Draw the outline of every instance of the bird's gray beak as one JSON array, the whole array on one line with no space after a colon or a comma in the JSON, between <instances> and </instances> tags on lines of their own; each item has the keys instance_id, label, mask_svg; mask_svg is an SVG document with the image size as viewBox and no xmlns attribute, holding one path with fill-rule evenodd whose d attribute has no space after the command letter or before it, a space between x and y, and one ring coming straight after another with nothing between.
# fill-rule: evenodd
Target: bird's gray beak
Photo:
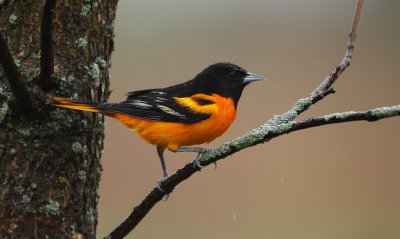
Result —
<instances>
[{"instance_id":1,"label":"bird's gray beak","mask_svg":"<svg viewBox=\"0 0 400 239\"><path fill-rule=\"evenodd\" d=\"M249 83L253 81L256 81L264 79L262 76L258 75L253 73L247 72L247 74L244 78L242 83L245 84Z\"/></svg>"}]
</instances>

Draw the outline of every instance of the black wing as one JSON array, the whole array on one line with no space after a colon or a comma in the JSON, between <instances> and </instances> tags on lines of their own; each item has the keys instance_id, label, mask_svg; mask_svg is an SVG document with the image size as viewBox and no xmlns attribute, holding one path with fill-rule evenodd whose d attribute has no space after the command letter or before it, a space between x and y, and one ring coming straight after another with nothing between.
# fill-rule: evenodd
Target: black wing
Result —
<instances>
[{"instance_id":1,"label":"black wing","mask_svg":"<svg viewBox=\"0 0 400 239\"><path fill-rule=\"evenodd\" d=\"M162 89L158 88L154 88L156 89L151 89L141 90L129 92L127 95L128 96L127 100L132 99L134 99L139 96L150 93L153 91L157 91Z\"/></svg>"},{"instance_id":2,"label":"black wing","mask_svg":"<svg viewBox=\"0 0 400 239\"><path fill-rule=\"evenodd\" d=\"M169 92L162 89L149 89L151 90L146 90L130 92L126 101L118 103L111 103L103 104L100 108L117 112L125 113L125 114L144 119L167 122L178 122L190 124L202 121L209 118L211 114L206 114L194 112L188 108L177 103L173 97Z\"/></svg>"}]
</instances>

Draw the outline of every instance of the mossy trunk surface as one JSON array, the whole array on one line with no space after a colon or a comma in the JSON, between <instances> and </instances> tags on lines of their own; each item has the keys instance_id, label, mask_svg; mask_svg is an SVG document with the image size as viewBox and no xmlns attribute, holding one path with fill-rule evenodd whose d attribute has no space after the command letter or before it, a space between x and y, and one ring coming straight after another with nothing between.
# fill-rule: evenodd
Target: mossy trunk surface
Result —
<instances>
[{"instance_id":1,"label":"mossy trunk surface","mask_svg":"<svg viewBox=\"0 0 400 239\"><path fill-rule=\"evenodd\" d=\"M0 0L0 29L7 42L12 55L22 74L23 80L41 106L39 112L27 112L20 107L11 89L2 67L0 65L0 238L95 238L97 219L98 187L101 173L100 157L103 146L104 130L104 119L101 115L54 108L46 94L70 98L104 102L108 96L110 59L113 48L113 29L117 0L107 1L82 1L72 0L56 1L53 19L54 71L52 79L54 86L49 92L42 92L37 83L40 67L41 48L40 44L43 1L24 1Z\"/></svg>"}]
</instances>

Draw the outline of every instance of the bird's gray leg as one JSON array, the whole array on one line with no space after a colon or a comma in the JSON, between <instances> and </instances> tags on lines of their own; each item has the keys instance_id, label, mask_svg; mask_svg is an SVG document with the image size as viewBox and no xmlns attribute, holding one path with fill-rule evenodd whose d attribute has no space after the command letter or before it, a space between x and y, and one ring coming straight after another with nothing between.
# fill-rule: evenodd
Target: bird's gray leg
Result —
<instances>
[{"instance_id":1,"label":"bird's gray leg","mask_svg":"<svg viewBox=\"0 0 400 239\"><path fill-rule=\"evenodd\" d=\"M164 179L165 177L166 179L169 175L168 172L163 154L164 150L164 148L162 147L157 146L157 153L159 157L161 164L163 172Z\"/></svg>"},{"instance_id":2,"label":"bird's gray leg","mask_svg":"<svg viewBox=\"0 0 400 239\"><path fill-rule=\"evenodd\" d=\"M161 164L163 172L163 178L158 181L157 183L157 187L161 192L165 192L164 191L161 187L161 183L169 176L164 157L163 155L164 149L163 147L157 146L157 153L159 157ZM166 199L165 200L170 196L168 195L166 195Z\"/></svg>"}]
</instances>

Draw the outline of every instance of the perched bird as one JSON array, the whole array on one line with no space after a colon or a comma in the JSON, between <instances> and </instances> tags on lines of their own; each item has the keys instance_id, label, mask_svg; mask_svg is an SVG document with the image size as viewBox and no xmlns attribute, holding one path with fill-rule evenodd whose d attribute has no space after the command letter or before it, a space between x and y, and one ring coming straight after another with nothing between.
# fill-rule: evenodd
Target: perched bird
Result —
<instances>
[{"instance_id":1,"label":"perched bird","mask_svg":"<svg viewBox=\"0 0 400 239\"><path fill-rule=\"evenodd\" d=\"M235 119L237 106L244 87L251 82L263 79L261 76L248 72L237 65L230 63L217 63L207 67L192 79L187 82L164 88L151 89L129 92L126 100L119 103L100 103L75 100L57 97L52 97L56 106L70 109L101 113L119 120L131 129L137 132L139 136L157 147L157 152L160 159L164 177L169 177L163 154L165 149L175 152L192 152L203 153L206 149L195 147L181 147L201 144L210 142L224 133Z\"/></svg>"}]
</instances>

